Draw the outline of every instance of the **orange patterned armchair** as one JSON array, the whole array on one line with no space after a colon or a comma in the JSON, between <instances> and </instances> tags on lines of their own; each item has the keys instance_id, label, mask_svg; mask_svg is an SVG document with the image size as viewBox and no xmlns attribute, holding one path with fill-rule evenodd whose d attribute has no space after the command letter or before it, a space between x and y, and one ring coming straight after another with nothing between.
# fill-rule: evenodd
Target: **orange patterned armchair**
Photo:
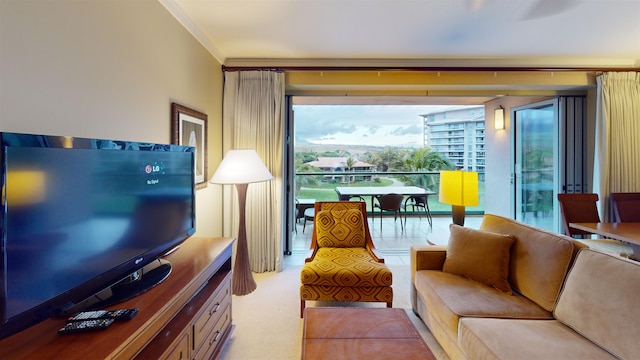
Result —
<instances>
[{"instance_id":1,"label":"orange patterned armchair","mask_svg":"<svg viewBox=\"0 0 640 360\"><path fill-rule=\"evenodd\" d=\"M305 301L379 302L385 302L388 307L392 307L393 294L392 287L392 273L377 254L370 235L367 219L365 202L338 201L336 202L315 202L314 230L311 243L311 254L306 260L301 272L301 280L300 295L301 299L300 316L304 316Z\"/></svg>"}]
</instances>

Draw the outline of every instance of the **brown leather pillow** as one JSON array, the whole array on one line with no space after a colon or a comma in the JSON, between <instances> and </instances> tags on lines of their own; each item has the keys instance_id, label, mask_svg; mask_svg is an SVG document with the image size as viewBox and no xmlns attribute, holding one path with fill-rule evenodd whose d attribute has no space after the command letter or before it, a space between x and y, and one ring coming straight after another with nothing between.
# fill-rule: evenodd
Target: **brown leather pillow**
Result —
<instances>
[{"instance_id":1,"label":"brown leather pillow","mask_svg":"<svg viewBox=\"0 0 640 360\"><path fill-rule=\"evenodd\" d=\"M450 236L443 268L444 272L456 274L485 284L503 292L511 294L511 288L508 280L510 256L510 249L515 239L510 236L484 231L466 228L451 223L450 228Z\"/></svg>"}]
</instances>

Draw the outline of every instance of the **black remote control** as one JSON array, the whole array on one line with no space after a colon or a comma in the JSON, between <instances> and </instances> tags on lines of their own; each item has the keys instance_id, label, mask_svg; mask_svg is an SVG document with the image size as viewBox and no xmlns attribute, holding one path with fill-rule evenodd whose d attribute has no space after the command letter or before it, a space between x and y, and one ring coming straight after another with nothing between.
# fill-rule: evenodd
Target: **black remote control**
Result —
<instances>
[{"instance_id":1,"label":"black remote control","mask_svg":"<svg viewBox=\"0 0 640 360\"><path fill-rule=\"evenodd\" d=\"M68 323L62 328L61 327L58 331L59 334L68 334L86 332L92 331L103 330L110 326L114 321L113 319L94 319L92 320L76 321Z\"/></svg>"},{"instance_id":2,"label":"black remote control","mask_svg":"<svg viewBox=\"0 0 640 360\"><path fill-rule=\"evenodd\" d=\"M101 310L89 311L81 312L67 319L67 322L72 322L89 320L100 319L111 319L119 321L129 320L136 316L138 312L137 307L132 309L106 310Z\"/></svg>"},{"instance_id":3,"label":"black remote control","mask_svg":"<svg viewBox=\"0 0 640 360\"><path fill-rule=\"evenodd\" d=\"M137 315L138 311L138 308L135 308L131 309L122 309L110 311L104 316L107 318L111 318L117 321L121 321L130 320Z\"/></svg>"}]
</instances>

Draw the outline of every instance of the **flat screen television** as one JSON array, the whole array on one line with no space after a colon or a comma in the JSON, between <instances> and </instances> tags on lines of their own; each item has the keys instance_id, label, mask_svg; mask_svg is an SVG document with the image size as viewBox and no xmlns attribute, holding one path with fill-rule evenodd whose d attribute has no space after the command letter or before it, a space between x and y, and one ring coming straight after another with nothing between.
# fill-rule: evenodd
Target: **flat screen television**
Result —
<instances>
[{"instance_id":1,"label":"flat screen television","mask_svg":"<svg viewBox=\"0 0 640 360\"><path fill-rule=\"evenodd\" d=\"M79 311L103 308L141 293L165 279L170 274L170 265L162 256L175 249L195 232L194 148L189 146L2 132L0 156L1 175L0 244L0 338L4 338L53 316L64 315Z\"/></svg>"}]
</instances>

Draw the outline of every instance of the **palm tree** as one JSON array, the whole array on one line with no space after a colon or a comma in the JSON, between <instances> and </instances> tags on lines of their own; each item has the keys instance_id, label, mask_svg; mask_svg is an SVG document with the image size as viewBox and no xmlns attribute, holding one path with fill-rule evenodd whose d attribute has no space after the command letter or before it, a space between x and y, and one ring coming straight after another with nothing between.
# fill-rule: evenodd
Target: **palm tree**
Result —
<instances>
[{"instance_id":1,"label":"palm tree","mask_svg":"<svg viewBox=\"0 0 640 360\"><path fill-rule=\"evenodd\" d=\"M417 150L405 159L405 165L409 171L427 171L450 170L456 169L455 168L454 164L449 160L429 147L425 147ZM433 176L414 175L416 176L409 176L408 179L413 185L429 188L434 188L437 184Z\"/></svg>"},{"instance_id":2,"label":"palm tree","mask_svg":"<svg viewBox=\"0 0 640 360\"><path fill-rule=\"evenodd\" d=\"M344 164L347 171L348 173L355 165L356 161L353 157L349 156L346 160ZM351 176L353 175L347 175L348 184L350 184Z\"/></svg>"},{"instance_id":3,"label":"palm tree","mask_svg":"<svg viewBox=\"0 0 640 360\"><path fill-rule=\"evenodd\" d=\"M376 164L381 171L385 172L391 170L397 170L403 165L403 161L402 161L404 153L403 150L388 147L381 151L377 154L380 160L380 164Z\"/></svg>"}]
</instances>

